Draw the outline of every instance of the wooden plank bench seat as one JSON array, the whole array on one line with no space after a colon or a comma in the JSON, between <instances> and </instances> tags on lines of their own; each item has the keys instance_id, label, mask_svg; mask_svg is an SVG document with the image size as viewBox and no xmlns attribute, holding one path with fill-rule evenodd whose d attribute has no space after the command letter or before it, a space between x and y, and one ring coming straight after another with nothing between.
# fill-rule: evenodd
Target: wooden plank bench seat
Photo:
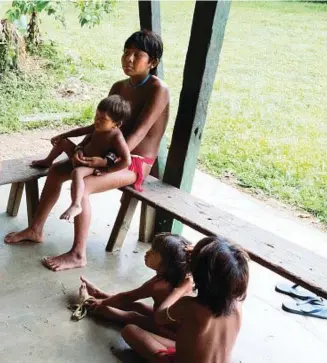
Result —
<instances>
[{"instance_id":1,"label":"wooden plank bench seat","mask_svg":"<svg viewBox=\"0 0 327 363\"><path fill-rule=\"evenodd\" d=\"M35 159L34 155L29 157L0 161L0 186L2 185L11 184L11 188L7 206L7 213L11 216L15 216L17 215L21 200L24 187L25 187L26 201L27 205L28 225L32 223L38 205L39 199L38 179L47 175L49 169L37 169L29 167L31 161Z\"/></svg>"},{"instance_id":2,"label":"wooden plank bench seat","mask_svg":"<svg viewBox=\"0 0 327 363\"><path fill-rule=\"evenodd\" d=\"M271 233L201 200L153 177L149 176L143 186L143 192L138 192L131 186L123 188L124 194L121 208L119 212L106 249L111 251L115 245L119 231L128 228L131 216L138 200L142 201L155 208L167 211L176 219L196 230L206 235L221 235L229 238L243 247L248 253L253 261L302 286L327 299L327 259Z\"/></svg>"},{"instance_id":3,"label":"wooden plank bench seat","mask_svg":"<svg viewBox=\"0 0 327 363\"><path fill-rule=\"evenodd\" d=\"M327 299L327 259L320 256L304 248L277 236L216 207L204 201L163 182L149 175L145 182L143 192L139 192L130 186L122 188L123 194L121 201L121 207L116 219L107 247L109 251L123 242L138 201L144 202L142 206L148 205L156 209L161 209L168 212L176 219L196 230L206 235L215 235L219 234L227 237L243 246L249 254L252 260L269 269L314 292ZM16 217L20 203L24 186L26 190L26 196L29 225L33 220L39 199L38 179L47 175L49 169L33 169L28 166L35 156L17 159L0 161L0 185L12 184L7 207L7 214ZM145 224L141 217L140 229L145 228Z\"/></svg>"}]
</instances>

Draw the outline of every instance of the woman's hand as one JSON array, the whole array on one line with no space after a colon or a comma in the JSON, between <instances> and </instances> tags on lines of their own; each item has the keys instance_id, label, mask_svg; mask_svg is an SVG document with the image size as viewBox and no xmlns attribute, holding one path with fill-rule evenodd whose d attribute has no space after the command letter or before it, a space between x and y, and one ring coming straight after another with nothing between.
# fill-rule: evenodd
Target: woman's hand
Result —
<instances>
[{"instance_id":1,"label":"woman's hand","mask_svg":"<svg viewBox=\"0 0 327 363\"><path fill-rule=\"evenodd\" d=\"M80 163L81 165L96 169L101 168L105 168L107 165L107 161L104 159L100 157L83 157Z\"/></svg>"},{"instance_id":2,"label":"woman's hand","mask_svg":"<svg viewBox=\"0 0 327 363\"><path fill-rule=\"evenodd\" d=\"M83 162L84 157L83 152L81 149L73 153L71 160L73 165L76 166L80 165L84 165Z\"/></svg>"}]
</instances>

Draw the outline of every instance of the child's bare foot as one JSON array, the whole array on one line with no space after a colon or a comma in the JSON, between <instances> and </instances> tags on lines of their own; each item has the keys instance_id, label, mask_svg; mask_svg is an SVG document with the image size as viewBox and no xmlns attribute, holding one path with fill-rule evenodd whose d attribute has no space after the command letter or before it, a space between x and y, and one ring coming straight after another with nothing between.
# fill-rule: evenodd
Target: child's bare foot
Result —
<instances>
[{"instance_id":1,"label":"child's bare foot","mask_svg":"<svg viewBox=\"0 0 327 363\"><path fill-rule=\"evenodd\" d=\"M87 299L91 296L89 295L87 290L86 285L85 283L82 283L79 289L79 297L80 303L82 303Z\"/></svg>"},{"instance_id":2,"label":"child's bare foot","mask_svg":"<svg viewBox=\"0 0 327 363\"><path fill-rule=\"evenodd\" d=\"M108 298L112 295L110 295L99 289L94 285L87 279L83 276L80 276L80 280L85 284L88 294L96 298Z\"/></svg>"},{"instance_id":3,"label":"child's bare foot","mask_svg":"<svg viewBox=\"0 0 327 363\"><path fill-rule=\"evenodd\" d=\"M73 219L75 216L79 215L82 211L82 207L79 205L71 205L60 217L60 219L69 220Z\"/></svg>"},{"instance_id":4,"label":"child's bare foot","mask_svg":"<svg viewBox=\"0 0 327 363\"><path fill-rule=\"evenodd\" d=\"M52 164L52 162L46 159L42 159L40 160L35 160L31 162L30 166L34 168L49 168Z\"/></svg>"},{"instance_id":5,"label":"child's bare foot","mask_svg":"<svg viewBox=\"0 0 327 363\"><path fill-rule=\"evenodd\" d=\"M53 271L59 271L68 269L79 268L83 267L87 264L86 256L81 256L73 252L68 252L66 253L58 256L52 257L47 257L42 260L43 265Z\"/></svg>"},{"instance_id":6,"label":"child's bare foot","mask_svg":"<svg viewBox=\"0 0 327 363\"><path fill-rule=\"evenodd\" d=\"M37 231L32 228L28 228L23 230L19 232L12 232L6 235L4 239L4 242L9 244L13 244L18 243L22 241L27 241L36 243L40 243L43 242L43 238L42 233L37 232Z\"/></svg>"}]
</instances>

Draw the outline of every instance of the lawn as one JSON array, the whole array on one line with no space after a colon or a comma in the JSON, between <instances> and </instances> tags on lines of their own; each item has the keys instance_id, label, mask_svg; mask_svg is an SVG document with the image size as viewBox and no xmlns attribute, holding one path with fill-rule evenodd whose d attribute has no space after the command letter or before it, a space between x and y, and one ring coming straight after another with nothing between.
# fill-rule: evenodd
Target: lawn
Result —
<instances>
[{"instance_id":1,"label":"lawn","mask_svg":"<svg viewBox=\"0 0 327 363\"><path fill-rule=\"evenodd\" d=\"M200 166L218 177L232 174L242 186L262 190L266 193L311 212L327 223L327 174L326 170L327 108L327 5L321 4L287 2L233 2L209 110L200 157ZM48 112L74 112L77 116L65 122L87 121L91 116L96 102L107 93L111 84L124 76L119 66L123 43L127 36L138 28L137 2L133 1L117 2L114 13L98 27L91 29L80 27L73 9L67 8L67 30L50 18L44 18L41 28L47 38L57 43L58 54L47 54L48 61L33 62L33 66L24 77L5 77L0 86L0 132L8 132L22 129L18 116ZM194 4L190 2L170 2L162 2L162 28L165 47L164 58L165 80L171 89L172 107L168 136L170 136L177 108ZM69 86L70 82L80 84L83 92L72 98L62 97L58 92L58 86ZM0 3L0 16L7 5Z\"/></svg>"}]
</instances>

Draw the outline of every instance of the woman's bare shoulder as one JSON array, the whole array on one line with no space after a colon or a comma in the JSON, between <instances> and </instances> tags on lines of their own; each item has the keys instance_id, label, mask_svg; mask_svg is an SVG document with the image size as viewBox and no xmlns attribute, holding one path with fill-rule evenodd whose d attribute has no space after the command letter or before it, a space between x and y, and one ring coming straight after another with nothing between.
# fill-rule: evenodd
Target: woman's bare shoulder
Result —
<instances>
[{"instance_id":1,"label":"woman's bare shoulder","mask_svg":"<svg viewBox=\"0 0 327 363\"><path fill-rule=\"evenodd\" d=\"M158 89L167 91L168 93L168 87L166 83L162 80L156 76L152 75L151 80L151 85L154 89Z\"/></svg>"},{"instance_id":2,"label":"woman's bare shoulder","mask_svg":"<svg viewBox=\"0 0 327 363\"><path fill-rule=\"evenodd\" d=\"M109 94L119 94L122 88L123 87L124 87L127 81L127 79L123 79L123 80L118 81L113 84L110 90Z\"/></svg>"}]
</instances>

